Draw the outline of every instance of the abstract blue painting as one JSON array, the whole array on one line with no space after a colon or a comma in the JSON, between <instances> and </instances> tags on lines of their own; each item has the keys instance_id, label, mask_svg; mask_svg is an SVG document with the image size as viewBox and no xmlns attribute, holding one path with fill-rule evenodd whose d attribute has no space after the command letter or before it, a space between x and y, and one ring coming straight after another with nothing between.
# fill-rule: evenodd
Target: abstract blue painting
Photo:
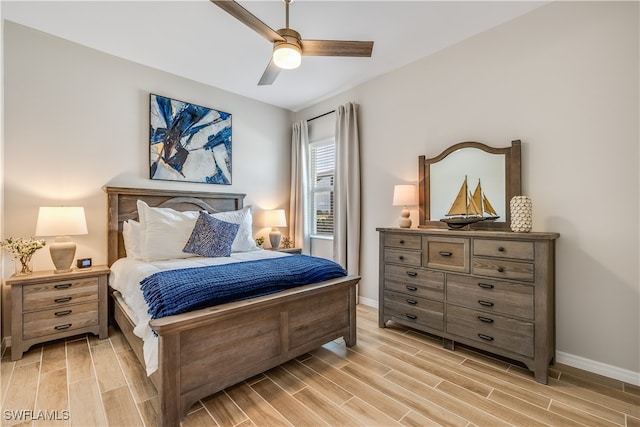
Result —
<instances>
[{"instance_id":1,"label":"abstract blue painting","mask_svg":"<svg viewBox=\"0 0 640 427\"><path fill-rule=\"evenodd\" d=\"M231 114L150 93L150 179L195 182L231 185L232 135Z\"/></svg>"}]
</instances>

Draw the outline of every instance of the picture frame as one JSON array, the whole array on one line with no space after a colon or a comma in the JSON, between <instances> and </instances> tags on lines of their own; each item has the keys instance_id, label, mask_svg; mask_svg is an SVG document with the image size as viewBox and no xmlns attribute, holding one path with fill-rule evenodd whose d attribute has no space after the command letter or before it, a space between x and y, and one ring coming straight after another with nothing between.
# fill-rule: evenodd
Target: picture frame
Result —
<instances>
[{"instance_id":1,"label":"picture frame","mask_svg":"<svg viewBox=\"0 0 640 427\"><path fill-rule=\"evenodd\" d=\"M150 93L150 123L149 142L150 156L149 169L150 179L228 185L232 184L232 115L226 112Z\"/></svg>"}]
</instances>

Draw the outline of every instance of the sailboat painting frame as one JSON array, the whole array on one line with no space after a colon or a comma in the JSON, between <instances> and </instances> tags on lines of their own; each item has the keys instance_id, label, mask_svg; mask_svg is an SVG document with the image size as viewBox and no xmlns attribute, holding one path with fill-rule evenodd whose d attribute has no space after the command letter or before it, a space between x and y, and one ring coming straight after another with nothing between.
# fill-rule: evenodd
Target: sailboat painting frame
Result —
<instances>
[{"instance_id":1,"label":"sailboat painting frame","mask_svg":"<svg viewBox=\"0 0 640 427\"><path fill-rule=\"evenodd\" d=\"M471 229L496 230L509 230L510 217L509 202L513 196L522 194L521 181L521 140L514 140L509 147L495 148L479 142L463 142L452 145L435 157L428 158L423 155L419 156L419 185L419 228L447 228L449 223L440 220L456 216L482 216L481 220L469 221ZM489 209L480 209L481 215L475 214L470 200L478 188L491 203ZM465 200L458 205L465 206L465 212L461 215L452 215L455 200L459 198L461 193ZM467 183L466 192L460 193L463 181Z\"/></svg>"},{"instance_id":2,"label":"sailboat painting frame","mask_svg":"<svg viewBox=\"0 0 640 427\"><path fill-rule=\"evenodd\" d=\"M442 161L432 165L431 172L440 184L431 191L431 208L432 218L443 218L448 214L452 214L451 210L464 180L466 194L464 199L467 215L482 214L484 206L475 206L476 202L470 197L480 189L484 196L491 200L490 205L498 222L506 217L506 207L505 200L501 198L495 198L491 195L501 195L505 188L504 163L504 156L497 156L478 150L457 150ZM457 213L462 215L462 211L458 208ZM461 176L461 171L465 172Z\"/></svg>"}]
</instances>

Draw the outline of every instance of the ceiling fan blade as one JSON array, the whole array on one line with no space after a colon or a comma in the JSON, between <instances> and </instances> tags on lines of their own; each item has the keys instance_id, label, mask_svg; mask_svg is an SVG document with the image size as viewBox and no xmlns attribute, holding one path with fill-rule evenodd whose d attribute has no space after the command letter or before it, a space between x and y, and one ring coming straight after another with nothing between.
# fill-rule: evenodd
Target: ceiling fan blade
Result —
<instances>
[{"instance_id":1,"label":"ceiling fan blade","mask_svg":"<svg viewBox=\"0 0 640 427\"><path fill-rule=\"evenodd\" d=\"M350 41L328 40L301 40L303 56L335 56L358 57L371 57L374 43L373 41Z\"/></svg>"},{"instance_id":2,"label":"ceiling fan blade","mask_svg":"<svg viewBox=\"0 0 640 427\"><path fill-rule=\"evenodd\" d=\"M284 41L284 38L247 10L236 2L231 0L209 0L213 3L258 33L271 42L280 41Z\"/></svg>"},{"instance_id":3,"label":"ceiling fan blade","mask_svg":"<svg viewBox=\"0 0 640 427\"><path fill-rule=\"evenodd\" d=\"M266 85L271 85L275 80L279 74L281 69L274 63L273 59L271 59L263 74L260 79L258 83L259 86Z\"/></svg>"}]
</instances>

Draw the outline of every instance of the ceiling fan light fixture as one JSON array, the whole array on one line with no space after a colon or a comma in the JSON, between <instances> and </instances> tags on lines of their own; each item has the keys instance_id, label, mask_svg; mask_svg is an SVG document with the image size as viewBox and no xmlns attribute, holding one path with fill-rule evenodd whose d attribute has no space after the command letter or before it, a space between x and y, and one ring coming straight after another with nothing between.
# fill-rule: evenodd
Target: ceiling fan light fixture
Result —
<instances>
[{"instance_id":1,"label":"ceiling fan light fixture","mask_svg":"<svg viewBox=\"0 0 640 427\"><path fill-rule=\"evenodd\" d=\"M258 86L271 85L278 75L281 69L293 69L301 66L301 56L322 56L371 57L374 41L325 40L303 40L298 32L289 27L289 5L294 0L283 0L285 4L285 27L275 31L246 9L237 2L232 0L212 0L210 1L268 40L273 43L272 57L258 82Z\"/></svg>"},{"instance_id":2,"label":"ceiling fan light fixture","mask_svg":"<svg viewBox=\"0 0 640 427\"><path fill-rule=\"evenodd\" d=\"M301 62L301 50L298 46L286 43L283 43L279 45L274 47L273 56L273 60L276 65L280 68L285 69L294 69L300 66Z\"/></svg>"}]
</instances>

